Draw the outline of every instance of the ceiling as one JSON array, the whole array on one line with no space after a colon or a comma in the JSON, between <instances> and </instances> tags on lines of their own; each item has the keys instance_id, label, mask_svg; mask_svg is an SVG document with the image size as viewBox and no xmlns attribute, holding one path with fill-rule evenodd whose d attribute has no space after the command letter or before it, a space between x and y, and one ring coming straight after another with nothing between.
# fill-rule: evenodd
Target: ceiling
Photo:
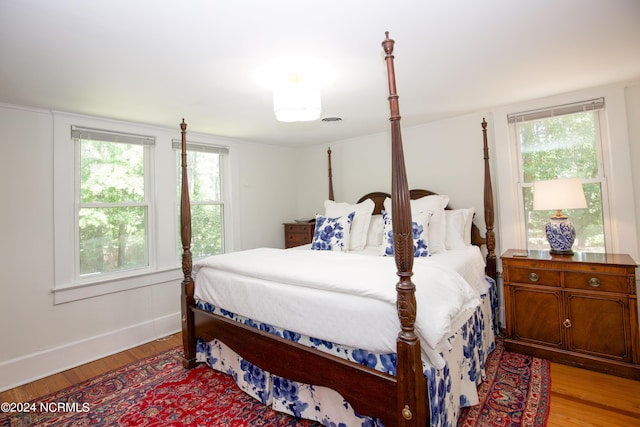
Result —
<instances>
[{"instance_id":1,"label":"ceiling","mask_svg":"<svg viewBox=\"0 0 640 427\"><path fill-rule=\"evenodd\" d=\"M640 0L546 0L526 1L504 0L415 0L411 1L347 0L226 0L0 0L0 102L172 127L185 117L189 130L241 140L298 146L324 143L388 130L387 80L381 45L386 30L395 41L395 66L403 127L498 106L605 84L640 79ZM273 114L272 91L255 78L256 69L276 58L308 56L326 65L332 72L334 79L322 89L322 117L342 117L342 122L277 123Z\"/></svg>"}]
</instances>

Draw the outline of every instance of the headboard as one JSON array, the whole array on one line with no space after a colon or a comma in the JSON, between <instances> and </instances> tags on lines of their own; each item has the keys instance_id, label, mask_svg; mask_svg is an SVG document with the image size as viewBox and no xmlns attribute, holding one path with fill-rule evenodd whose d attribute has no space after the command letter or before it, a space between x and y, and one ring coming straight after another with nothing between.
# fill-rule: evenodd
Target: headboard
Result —
<instances>
[{"instance_id":1,"label":"headboard","mask_svg":"<svg viewBox=\"0 0 640 427\"><path fill-rule=\"evenodd\" d=\"M384 208L383 206L385 199L391 197L390 193L382 192L373 192L366 194L359 199L357 203L360 203L370 198L375 204L373 214L380 214ZM472 223L471 239L471 243L476 246L486 245L486 239L481 235L480 231L476 225ZM411 200L416 200L429 195L438 195L435 192L424 189L413 189L409 191ZM452 209L449 205L444 209Z\"/></svg>"},{"instance_id":2,"label":"headboard","mask_svg":"<svg viewBox=\"0 0 640 427\"><path fill-rule=\"evenodd\" d=\"M487 123L484 118L481 124L483 139L484 161L484 218L486 229L484 237L480 232L479 228L474 224L472 224L471 237L471 244L478 246L486 246L486 269L487 275L495 280L497 276L496 266L497 262L497 257L495 253L496 242L494 228L494 199L491 180L491 175L489 161L489 156L487 130ZM375 204L374 213L380 214L385 199L392 196L384 192L373 192L361 197L358 202L362 202L366 199L372 199ZM409 190L409 199L414 200L429 195L438 194L428 190L419 189ZM329 196L330 200L334 200L331 160L331 151L329 147L328 153L329 169ZM390 101L396 99L390 97ZM399 119L399 117L393 116L394 118Z\"/></svg>"}]
</instances>

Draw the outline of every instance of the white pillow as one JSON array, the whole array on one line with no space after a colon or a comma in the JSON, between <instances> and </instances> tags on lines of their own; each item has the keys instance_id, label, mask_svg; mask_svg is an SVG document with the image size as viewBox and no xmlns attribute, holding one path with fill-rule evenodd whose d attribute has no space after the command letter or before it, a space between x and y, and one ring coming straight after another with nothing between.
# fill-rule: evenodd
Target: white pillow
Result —
<instances>
[{"instance_id":1,"label":"white pillow","mask_svg":"<svg viewBox=\"0 0 640 427\"><path fill-rule=\"evenodd\" d=\"M370 198L360 203L354 205L342 202L337 202L329 200L325 200L325 216L331 218L335 218L346 215L350 213L355 212L351 228L350 237L349 250L363 250L367 242L367 235L372 213L375 207L375 204Z\"/></svg>"},{"instance_id":2,"label":"white pillow","mask_svg":"<svg viewBox=\"0 0 640 427\"><path fill-rule=\"evenodd\" d=\"M474 208L468 208L464 209L459 210L466 211L465 218L465 222L464 241L466 245L471 245L471 234L474 216Z\"/></svg>"},{"instance_id":3,"label":"white pillow","mask_svg":"<svg viewBox=\"0 0 640 427\"><path fill-rule=\"evenodd\" d=\"M323 250L349 252L350 230L352 225L352 221L354 217L354 211L347 215L334 218L331 218L320 215L316 215L316 221L311 250Z\"/></svg>"},{"instance_id":4,"label":"white pillow","mask_svg":"<svg viewBox=\"0 0 640 427\"><path fill-rule=\"evenodd\" d=\"M412 218L412 228L414 252L414 257L424 257L431 256L428 244L429 223L431 215L429 212L421 212ZM383 256L394 256L394 242L392 217L386 211L382 211L382 216L384 224L383 243L381 246L381 252Z\"/></svg>"},{"instance_id":5,"label":"white pillow","mask_svg":"<svg viewBox=\"0 0 640 427\"><path fill-rule=\"evenodd\" d=\"M466 247L471 244L471 231L474 212L474 208L466 208L468 209L445 210L446 226L446 237L445 241L446 249L458 249Z\"/></svg>"},{"instance_id":6,"label":"white pillow","mask_svg":"<svg viewBox=\"0 0 640 427\"><path fill-rule=\"evenodd\" d=\"M383 236L384 224L383 219L381 214L372 215L370 222L368 231L367 236L367 246L373 246L377 247L381 245L383 240Z\"/></svg>"},{"instance_id":7,"label":"white pillow","mask_svg":"<svg viewBox=\"0 0 640 427\"><path fill-rule=\"evenodd\" d=\"M412 217L416 217L420 212L433 212L429 220L428 246L431 253L438 253L446 250L445 240L446 230L445 208L449 201L449 196L441 195L431 195L410 201L411 211ZM391 212L391 198L386 198L384 202L384 208L387 212Z\"/></svg>"},{"instance_id":8,"label":"white pillow","mask_svg":"<svg viewBox=\"0 0 640 427\"><path fill-rule=\"evenodd\" d=\"M447 250L459 249L464 248L467 246L464 241L465 223L466 221L465 216L465 212L459 211L449 210L445 211L446 223L446 232L445 245Z\"/></svg>"}]
</instances>

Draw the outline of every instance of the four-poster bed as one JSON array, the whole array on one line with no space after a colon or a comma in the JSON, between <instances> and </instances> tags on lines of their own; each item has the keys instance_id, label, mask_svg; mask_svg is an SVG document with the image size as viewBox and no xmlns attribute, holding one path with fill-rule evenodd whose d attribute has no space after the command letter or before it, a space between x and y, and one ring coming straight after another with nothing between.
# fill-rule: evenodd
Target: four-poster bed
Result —
<instances>
[{"instance_id":1,"label":"four-poster bed","mask_svg":"<svg viewBox=\"0 0 640 427\"><path fill-rule=\"evenodd\" d=\"M459 369L482 375L484 359L493 346L495 295L495 282L479 283L476 278L479 263L481 272L495 279L495 261L493 227L493 197L490 182L486 122L482 123L485 155L485 205L486 239L473 224L470 239L476 245L486 245L486 260L472 247L460 249L467 258L461 261L445 253L433 257L433 262L415 258L414 206L438 195L425 190L409 190L404 164L393 60L393 42L387 35L383 43L388 76L392 148L392 195L376 192L362 197L358 202L372 204L369 216L392 214L392 258L306 249L270 250L266 248L211 257L193 266L190 252L191 238L190 208L186 162L186 123L181 123L182 141L181 235L183 244L182 323L185 368L192 368L199 360L244 379L246 391L265 402L280 400L280 409L305 418L309 404L301 398L303 387L312 399L328 391L327 400L343 398L356 420L365 415L388 426L424 426L429 424L452 425L446 414L458 414L459 402L438 404L434 396L445 400L445 392L435 390L436 382L451 381L446 372L457 363ZM390 263L381 258L394 261L397 281L394 291L390 283L376 289L376 277L393 270ZM438 307L426 307L429 299L453 305L441 316L447 320L439 329L432 329L431 323L440 322ZM450 352L467 352L471 342L483 342L465 362L451 363ZM384 343L375 342L366 329L380 320L380 330L373 331ZM339 326L325 337L323 328L331 319ZM311 278L294 276L282 270L305 270ZM329 150L330 201L333 197L331 159ZM456 271L443 268L445 263L456 264ZM474 387L479 380L474 374L468 381ZM394 328L391 339L381 330ZM429 286L436 289L435 294L424 294ZM322 414L311 416L320 421L326 420ZM286 316L292 323L277 323ZM285 395L295 389L293 400ZM420 285L417 290L414 281L414 272ZM279 262L291 267L282 269ZM333 302L324 307L323 300ZM250 272L243 268L251 263ZM348 310L358 307L356 314Z\"/></svg>"}]
</instances>

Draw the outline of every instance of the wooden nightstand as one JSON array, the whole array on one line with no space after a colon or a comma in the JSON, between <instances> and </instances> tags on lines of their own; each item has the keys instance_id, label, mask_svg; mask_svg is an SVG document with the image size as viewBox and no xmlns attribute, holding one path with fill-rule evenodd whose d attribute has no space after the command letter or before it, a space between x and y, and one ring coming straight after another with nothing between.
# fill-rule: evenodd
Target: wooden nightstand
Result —
<instances>
[{"instance_id":1,"label":"wooden nightstand","mask_svg":"<svg viewBox=\"0 0 640 427\"><path fill-rule=\"evenodd\" d=\"M284 223L284 230L285 248L293 247L311 243L313 238L315 227L315 222L310 222L308 223Z\"/></svg>"},{"instance_id":2,"label":"wooden nightstand","mask_svg":"<svg viewBox=\"0 0 640 427\"><path fill-rule=\"evenodd\" d=\"M636 263L630 256L621 254L577 253L573 255L552 255L547 251L533 251L509 250L502 255L506 326L505 348L510 351L524 353L562 363L625 377L640 379L640 339L638 333L638 317L635 270ZM519 252L528 253L526 257L514 256Z\"/></svg>"}]
</instances>

